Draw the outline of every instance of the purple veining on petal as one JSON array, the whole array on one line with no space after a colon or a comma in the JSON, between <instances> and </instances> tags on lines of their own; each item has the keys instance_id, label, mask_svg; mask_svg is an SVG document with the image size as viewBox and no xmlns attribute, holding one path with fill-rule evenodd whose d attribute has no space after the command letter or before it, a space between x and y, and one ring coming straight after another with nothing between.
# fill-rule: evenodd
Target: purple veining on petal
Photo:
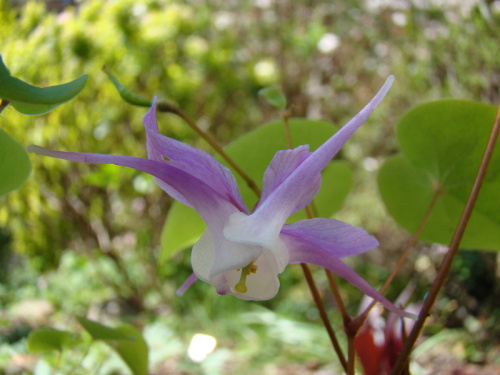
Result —
<instances>
[{"instance_id":1,"label":"purple veining on petal","mask_svg":"<svg viewBox=\"0 0 500 375\"><path fill-rule=\"evenodd\" d=\"M182 194L160 178L154 177L155 181L158 185L163 190L173 198L177 200L186 205L190 206L187 200ZM155 96L153 99L153 103L151 107L144 117L143 120L145 128L154 131L158 132L158 128L155 115L157 102L157 98ZM148 159L153 160L164 163L165 161L161 153L155 148L151 142L150 137L146 131L146 145L147 149Z\"/></svg>"},{"instance_id":2,"label":"purple veining on petal","mask_svg":"<svg viewBox=\"0 0 500 375\"><path fill-rule=\"evenodd\" d=\"M221 227L230 214L240 210L236 207L218 192L214 190L202 181L184 171L174 167L167 163L147 159L125 156L67 152L50 150L38 146L30 145L27 149L28 151L65 160L89 163L93 163L114 164L131 168L145 172L164 181L182 194L203 219L208 226L216 228L221 231Z\"/></svg>"},{"instance_id":3,"label":"purple veining on petal","mask_svg":"<svg viewBox=\"0 0 500 375\"><path fill-rule=\"evenodd\" d=\"M292 223L284 226L281 233L299 238L323 249L330 254L338 258L364 253L378 246L379 244L378 240L364 229L338 220L322 218L313 218Z\"/></svg>"},{"instance_id":4,"label":"purple veining on petal","mask_svg":"<svg viewBox=\"0 0 500 375\"><path fill-rule=\"evenodd\" d=\"M264 175L262 193L259 201L255 208L256 209L260 206L261 202L264 202L273 191L294 172L301 163L308 158L310 154L308 145L303 145L291 150L283 150L277 152L266 170ZM319 172L316 177L312 178L309 185L309 189L305 191L302 199L298 201L293 213L307 206L317 193L321 185L321 175Z\"/></svg>"},{"instance_id":5,"label":"purple veining on petal","mask_svg":"<svg viewBox=\"0 0 500 375\"><path fill-rule=\"evenodd\" d=\"M244 203L240 193L235 179L231 171L220 163L212 156L204 151L195 148L189 145L163 135L158 132L158 127L156 119L156 97L152 106L143 119L147 136L148 155L155 160L163 160L163 156L169 159L169 164L190 174L204 182L216 191L223 195L243 212L249 213L248 209Z\"/></svg>"},{"instance_id":6,"label":"purple veining on petal","mask_svg":"<svg viewBox=\"0 0 500 375\"><path fill-rule=\"evenodd\" d=\"M254 226L256 231L261 230L259 223L267 223L264 225L282 226L294 210L310 188L310 184L352 135L366 120L387 93L394 80L394 76L390 76L383 86L370 102L351 120L328 140L315 151L306 159L270 194L266 200L260 202L259 207L252 215L255 222Z\"/></svg>"},{"instance_id":7,"label":"purple veining on petal","mask_svg":"<svg viewBox=\"0 0 500 375\"><path fill-rule=\"evenodd\" d=\"M345 264L338 258L332 255L323 249L312 244L297 237L288 235L283 233L280 237L286 244L290 254L290 263L308 263L317 265L327 269L338 275L361 290L367 295L382 303L386 308L400 316L414 318L413 314L404 311L393 304L372 287L369 283L353 270Z\"/></svg>"}]
</instances>

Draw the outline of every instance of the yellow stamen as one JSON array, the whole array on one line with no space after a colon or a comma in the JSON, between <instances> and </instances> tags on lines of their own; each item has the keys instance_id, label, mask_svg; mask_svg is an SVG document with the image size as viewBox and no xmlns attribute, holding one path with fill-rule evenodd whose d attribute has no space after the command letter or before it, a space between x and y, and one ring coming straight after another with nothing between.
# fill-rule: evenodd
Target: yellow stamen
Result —
<instances>
[{"instance_id":1,"label":"yellow stamen","mask_svg":"<svg viewBox=\"0 0 500 375\"><path fill-rule=\"evenodd\" d=\"M252 273L256 273L258 268L254 263L255 262L251 262L250 264L242 269L240 278L239 282L235 285L235 290L240 293L245 293L247 292L246 281L246 277Z\"/></svg>"}]
</instances>

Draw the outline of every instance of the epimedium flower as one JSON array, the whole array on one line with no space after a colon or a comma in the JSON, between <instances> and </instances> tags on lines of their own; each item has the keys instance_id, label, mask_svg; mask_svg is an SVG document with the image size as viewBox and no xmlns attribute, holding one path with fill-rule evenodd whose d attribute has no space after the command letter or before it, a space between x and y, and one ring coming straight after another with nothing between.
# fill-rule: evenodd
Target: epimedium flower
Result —
<instances>
[{"instance_id":1,"label":"epimedium flower","mask_svg":"<svg viewBox=\"0 0 500 375\"><path fill-rule=\"evenodd\" d=\"M387 93L395 77L390 76L375 97L350 121L314 152L310 152L307 145L277 152L264 174L261 198L251 212L246 208L232 172L207 153L159 133L156 117L156 98L143 120L147 138L147 159L125 156L55 151L31 145L27 151L76 162L114 164L129 167L152 175L160 187L173 198L195 209L208 226L193 248L191 260L194 273L181 289L181 293L197 278L212 285L220 295L231 294L243 300L266 300L275 296L279 288L278 276L289 263L311 263L328 269L342 277L399 315L404 313L381 295L357 273L340 260L344 257L362 253L378 246L378 240L363 229L334 219L318 218L308 219L286 224L287 219L295 212L307 206L318 192L321 182L321 171L357 129L361 126Z\"/></svg>"}]
</instances>

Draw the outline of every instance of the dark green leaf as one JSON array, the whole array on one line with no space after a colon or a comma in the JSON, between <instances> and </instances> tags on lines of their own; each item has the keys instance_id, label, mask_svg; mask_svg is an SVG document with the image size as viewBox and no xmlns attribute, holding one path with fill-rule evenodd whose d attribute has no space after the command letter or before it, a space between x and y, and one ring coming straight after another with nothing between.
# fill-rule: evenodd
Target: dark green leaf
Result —
<instances>
[{"instance_id":1,"label":"dark green leaf","mask_svg":"<svg viewBox=\"0 0 500 375\"><path fill-rule=\"evenodd\" d=\"M378 180L382 198L390 213L399 224L411 232L415 231L427 208L431 201L435 186L440 186L442 193L423 233L420 238L428 241L448 244L457 225L475 178L496 113L496 107L469 101L448 99L429 103L413 108L403 117L398 125L398 139L404 155L388 160L381 169ZM472 216L462 241L461 247L466 248L500 250L500 200L498 196L500 189L500 148L496 148Z\"/></svg>"},{"instance_id":2,"label":"dark green leaf","mask_svg":"<svg viewBox=\"0 0 500 375\"><path fill-rule=\"evenodd\" d=\"M36 87L10 75L10 74L0 55L0 98L4 99L9 101L15 109L24 114L30 115L43 114L53 109L76 96L84 87L88 79L88 75L83 75L75 80L61 85L53 86L44 88Z\"/></svg>"},{"instance_id":3,"label":"dark green leaf","mask_svg":"<svg viewBox=\"0 0 500 375\"><path fill-rule=\"evenodd\" d=\"M125 333L121 330L108 327L101 324L97 322L81 317L77 317L77 319L80 324L95 340L112 341L119 341L123 340L130 341L135 341L134 335L130 335Z\"/></svg>"},{"instance_id":4,"label":"dark green leaf","mask_svg":"<svg viewBox=\"0 0 500 375\"><path fill-rule=\"evenodd\" d=\"M0 128L0 196L5 194L20 187L28 177L31 171L31 165L29 157L23 146L2 130Z\"/></svg>"},{"instance_id":5,"label":"dark green leaf","mask_svg":"<svg viewBox=\"0 0 500 375\"><path fill-rule=\"evenodd\" d=\"M226 151L249 175L260 187L265 170L277 151L288 148L282 121L274 121L264 125L236 140L226 147ZM188 207L176 202L169 212L162 235L162 250L160 262L164 261L176 252L194 244L203 232L205 225L195 211ZM352 185L352 173L345 163L335 162L327 166L323 172L323 181L321 189L314 201L321 217L329 217L340 208ZM309 144L312 152L335 133L335 127L327 122L302 119L290 119L290 128L293 145ZM253 207L258 199L241 178L233 171L245 201L249 208ZM292 216L291 220L295 221L306 217L302 211Z\"/></svg>"},{"instance_id":6,"label":"dark green leaf","mask_svg":"<svg viewBox=\"0 0 500 375\"><path fill-rule=\"evenodd\" d=\"M285 97L282 92L278 89L274 87L266 87L268 88L264 88L259 91L259 95L266 99L268 103L278 108L283 110L286 108L287 102Z\"/></svg>"},{"instance_id":7,"label":"dark green leaf","mask_svg":"<svg viewBox=\"0 0 500 375\"><path fill-rule=\"evenodd\" d=\"M68 347L75 343L77 341L74 336L70 332L58 330L50 328L40 328L31 332L27 340L27 348L29 352L33 354L42 352L51 351L61 351L63 348Z\"/></svg>"}]
</instances>

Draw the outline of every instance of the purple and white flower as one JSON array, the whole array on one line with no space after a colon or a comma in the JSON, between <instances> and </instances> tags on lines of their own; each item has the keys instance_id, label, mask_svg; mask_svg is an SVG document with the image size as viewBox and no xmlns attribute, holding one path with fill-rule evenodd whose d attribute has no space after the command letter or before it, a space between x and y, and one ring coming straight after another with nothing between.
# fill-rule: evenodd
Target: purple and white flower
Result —
<instances>
[{"instance_id":1,"label":"purple and white flower","mask_svg":"<svg viewBox=\"0 0 500 375\"><path fill-rule=\"evenodd\" d=\"M340 258L365 252L378 246L378 240L363 229L333 219L315 218L286 224L287 219L295 212L307 206L318 192L321 182L321 171L352 135L365 121L387 93L394 80L392 75L366 107L314 152L310 152L307 145L277 152L265 172L260 200L251 212L246 207L232 173L209 154L159 133L156 118L156 99L144 118L147 141L148 159L124 156L55 151L36 146L29 146L28 151L53 157L77 162L114 164L128 167L145 172L153 176L160 187L173 198L195 209L208 226L192 250L192 265L195 276L191 277L182 289L186 288L197 278L214 286L219 294L231 294L243 300L268 300L276 295L280 285L278 277L289 263L310 263L326 268L342 277L399 315L404 313L386 299L352 269L342 262Z\"/></svg>"}]
</instances>

